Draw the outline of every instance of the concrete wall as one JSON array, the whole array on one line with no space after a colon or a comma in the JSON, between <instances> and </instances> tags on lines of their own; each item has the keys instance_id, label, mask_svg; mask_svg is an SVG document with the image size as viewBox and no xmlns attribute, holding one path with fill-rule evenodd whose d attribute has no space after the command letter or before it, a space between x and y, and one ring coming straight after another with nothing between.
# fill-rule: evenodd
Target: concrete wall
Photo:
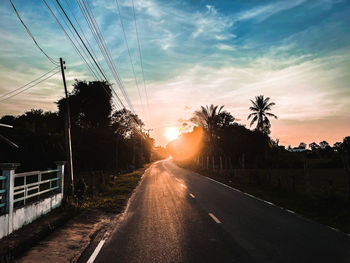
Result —
<instances>
[{"instance_id":1,"label":"concrete wall","mask_svg":"<svg viewBox=\"0 0 350 263\"><path fill-rule=\"evenodd\" d=\"M9 222L9 214L5 214L0 216L0 238L1 238L9 234L9 225L12 224L13 231L18 229L25 225L30 223L41 216L48 213L53 209L60 206L62 201L63 197L62 193L59 193L45 199L32 203L20 208L13 210L13 217L12 222Z\"/></svg>"}]
</instances>

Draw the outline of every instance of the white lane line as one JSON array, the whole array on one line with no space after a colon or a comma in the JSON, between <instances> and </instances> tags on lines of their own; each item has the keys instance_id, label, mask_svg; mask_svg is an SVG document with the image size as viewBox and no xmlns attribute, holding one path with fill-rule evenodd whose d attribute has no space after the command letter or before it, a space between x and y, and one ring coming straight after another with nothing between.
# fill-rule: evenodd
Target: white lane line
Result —
<instances>
[{"instance_id":1,"label":"white lane line","mask_svg":"<svg viewBox=\"0 0 350 263\"><path fill-rule=\"evenodd\" d=\"M209 216L218 224L222 223L221 222L220 220L211 213L209 213Z\"/></svg>"},{"instance_id":2,"label":"white lane line","mask_svg":"<svg viewBox=\"0 0 350 263\"><path fill-rule=\"evenodd\" d=\"M98 245L95 249L93 253L90 257L88 261L86 262L89 263L93 263L101 249L105 242L105 240L101 240Z\"/></svg>"},{"instance_id":3,"label":"white lane line","mask_svg":"<svg viewBox=\"0 0 350 263\"><path fill-rule=\"evenodd\" d=\"M181 187L186 188L187 188L187 186L183 184L181 184Z\"/></svg>"},{"instance_id":4,"label":"white lane line","mask_svg":"<svg viewBox=\"0 0 350 263\"><path fill-rule=\"evenodd\" d=\"M176 178L175 179L180 182L180 179Z\"/></svg>"},{"instance_id":5,"label":"white lane line","mask_svg":"<svg viewBox=\"0 0 350 263\"><path fill-rule=\"evenodd\" d=\"M191 192L189 195L194 199L195 198L195 194L194 196Z\"/></svg>"}]
</instances>

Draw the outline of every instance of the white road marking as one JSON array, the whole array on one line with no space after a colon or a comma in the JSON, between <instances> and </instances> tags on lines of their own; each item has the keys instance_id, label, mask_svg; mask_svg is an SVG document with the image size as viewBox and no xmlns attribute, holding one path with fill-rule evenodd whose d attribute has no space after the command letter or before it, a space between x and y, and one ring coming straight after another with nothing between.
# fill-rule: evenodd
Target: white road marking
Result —
<instances>
[{"instance_id":1,"label":"white road marking","mask_svg":"<svg viewBox=\"0 0 350 263\"><path fill-rule=\"evenodd\" d=\"M183 184L181 184L181 187L186 188L187 188L187 186Z\"/></svg>"},{"instance_id":2,"label":"white road marking","mask_svg":"<svg viewBox=\"0 0 350 263\"><path fill-rule=\"evenodd\" d=\"M176 178L175 179L180 182L180 179Z\"/></svg>"},{"instance_id":3,"label":"white road marking","mask_svg":"<svg viewBox=\"0 0 350 263\"><path fill-rule=\"evenodd\" d=\"M194 196L191 192L189 195L194 199L195 198L195 194Z\"/></svg>"},{"instance_id":4,"label":"white road marking","mask_svg":"<svg viewBox=\"0 0 350 263\"><path fill-rule=\"evenodd\" d=\"M93 263L101 249L105 242L105 240L101 240L98 245L95 249L93 253L90 257L88 261L86 262L89 263Z\"/></svg>"},{"instance_id":5,"label":"white road marking","mask_svg":"<svg viewBox=\"0 0 350 263\"><path fill-rule=\"evenodd\" d=\"M221 222L220 220L211 213L209 213L209 216L218 224L222 223Z\"/></svg>"}]
</instances>

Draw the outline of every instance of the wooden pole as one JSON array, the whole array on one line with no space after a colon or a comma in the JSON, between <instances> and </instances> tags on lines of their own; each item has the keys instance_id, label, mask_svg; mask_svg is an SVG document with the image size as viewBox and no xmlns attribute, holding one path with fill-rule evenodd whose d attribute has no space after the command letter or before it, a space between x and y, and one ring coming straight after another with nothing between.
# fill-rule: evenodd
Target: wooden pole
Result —
<instances>
[{"instance_id":1,"label":"wooden pole","mask_svg":"<svg viewBox=\"0 0 350 263\"><path fill-rule=\"evenodd\" d=\"M67 89L65 75L65 71L64 73L65 65L64 67L65 62L60 57L60 63L65 93L66 101L66 112L65 125L66 145L67 163L68 173L70 177L71 181L71 187L73 197L74 195L74 180L73 167L72 156L71 135L71 130L70 111L69 98Z\"/></svg>"}]
</instances>

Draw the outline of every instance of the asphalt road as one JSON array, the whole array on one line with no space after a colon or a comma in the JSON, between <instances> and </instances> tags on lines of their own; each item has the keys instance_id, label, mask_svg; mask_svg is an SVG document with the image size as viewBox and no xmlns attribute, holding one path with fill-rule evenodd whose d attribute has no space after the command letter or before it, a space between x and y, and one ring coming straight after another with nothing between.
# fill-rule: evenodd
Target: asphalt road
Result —
<instances>
[{"instance_id":1,"label":"asphalt road","mask_svg":"<svg viewBox=\"0 0 350 263\"><path fill-rule=\"evenodd\" d=\"M286 211L192 172L179 168L170 160L165 160L156 163L149 168L144 176L133 197L122 221L105 242L98 254L94 262L255 262L350 262L350 238L342 233L312 222L292 213Z\"/></svg>"}]
</instances>

